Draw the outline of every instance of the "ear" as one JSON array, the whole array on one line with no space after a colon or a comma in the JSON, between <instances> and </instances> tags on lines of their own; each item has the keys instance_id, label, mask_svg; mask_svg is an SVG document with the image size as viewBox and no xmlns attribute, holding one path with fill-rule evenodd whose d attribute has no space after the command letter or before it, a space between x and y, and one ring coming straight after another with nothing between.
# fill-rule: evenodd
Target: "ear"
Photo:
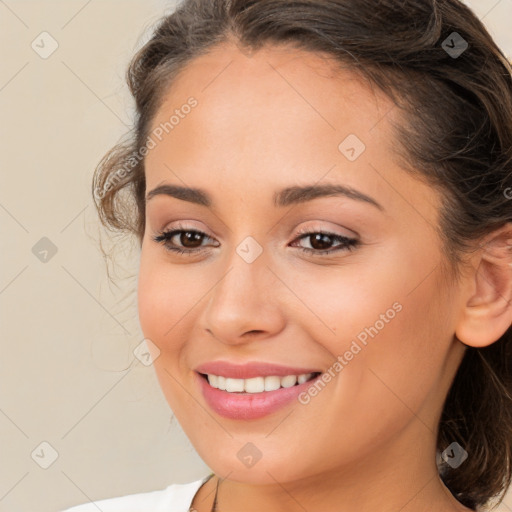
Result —
<instances>
[{"instance_id":1,"label":"ear","mask_svg":"<svg viewBox=\"0 0 512 512\"><path fill-rule=\"evenodd\" d=\"M512 223L508 223L484 238L480 244L480 249L474 254L472 270L465 277L467 284L462 313L455 332L456 338L466 345L479 348L490 345L499 339L512 324Z\"/></svg>"}]
</instances>

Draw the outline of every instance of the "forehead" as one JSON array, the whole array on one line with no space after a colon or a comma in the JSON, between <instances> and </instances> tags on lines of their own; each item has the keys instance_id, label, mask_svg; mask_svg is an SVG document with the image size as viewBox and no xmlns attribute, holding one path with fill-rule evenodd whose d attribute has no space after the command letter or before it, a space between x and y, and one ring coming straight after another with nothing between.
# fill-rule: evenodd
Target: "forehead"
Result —
<instances>
[{"instance_id":1,"label":"forehead","mask_svg":"<svg viewBox=\"0 0 512 512\"><path fill-rule=\"evenodd\" d=\"M173 80L151 125L156 126L167 118L169 113L184 103L188 97L193 96L201 102L203 113L207 107L210 114L218 114L210 123L228 113L232 115L250 110L252 115L266 114L270 106L274 109L271 117L266 119L267 123L278 116L309 114L321 119L333 130L343 130L347 120L363 122L361 128L369 129L393 107L390 99L355 70L323 53L316 53L288 45L266 46L255 52L250 53L231 43L225 43L210 49L207 53L194 58L182 68ZM277 101L282 106L275 111Z\"/></svg>"},{"instance_id":2,"label":"forehead","mask_svg":"<svg viewBox=\"0 0 512 512\"><path fill-rule=\"evenodd\" d=\"M407 198L414 197L415 208L430 210L432 205L437 204L437 195L431 188L420 184L401 168L395 157L394 147L397 142L390 123L399 114L391 100L380 90L347 68L338 68L332 59L290 47L265 48L251 55L246 54L233 45L225 45L194 59L181 71L168 90L165 98L152 123L153 130L168 124L173 115L176 122L146 156L146 181L148 190L164 183L209 189L216 204L229 202L255 208L253 213L261 210L261 204L271 205L270 197L275 190L291 186L322 182L342 184L374 197L393 215L401 215L403 209L412 209ZM354 136L364 144L364 151L353 162L342 153L343 142ZM196 103L194 108L183 108L191 97ZM413 221L416 215L403 217Z\"/></svg>"},{"instance_id":3,"label":"forehead","mask_svg":"<svg viewBox=\"0 0 512 512\"><path fill-rule=\"evenodd\" d=\"M175 158L187 148L187 158L211 158L222 149L222 156L226 159L240 158L243 151L245 158L265 159L269 154L280 155L292 164L315 146L322 147L327 161L341 157L337 146L350 134L355 134L369 147L390 147L389 125L384 118L393 116L393 106L390 99L351 70L339 66L332 58L288 46L266 47L250 55L241 51L235 44L225 44L195 58L182 69L166 92L164 99L151 124L151 132L167 125L173 114L178 113L192 96L198 105L188 114L175 117L176 124L162 134L163 139L146 158L148 166L172 152Z\"/></svg>"}]
</instances>

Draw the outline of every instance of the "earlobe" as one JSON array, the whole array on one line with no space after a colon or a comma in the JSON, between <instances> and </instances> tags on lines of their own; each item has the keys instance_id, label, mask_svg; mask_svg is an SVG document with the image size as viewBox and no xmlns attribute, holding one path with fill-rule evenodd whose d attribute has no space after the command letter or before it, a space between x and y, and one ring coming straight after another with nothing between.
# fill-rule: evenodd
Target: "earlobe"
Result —
<instances>
[{"instance_id":1,"label":"earlobe","mask_svg":"<svg viewBox=\"0 0 512 512\"><path fill-rule=\"evenodd\" d=\"M512 223L508 223L485 237L476 256L474 270L464 278L470 280L467 287L468 291L462 313L455 334L458 339L466 345L479 348L490 345L499 339L512 324Z\"/></svg>"}]
</instances>

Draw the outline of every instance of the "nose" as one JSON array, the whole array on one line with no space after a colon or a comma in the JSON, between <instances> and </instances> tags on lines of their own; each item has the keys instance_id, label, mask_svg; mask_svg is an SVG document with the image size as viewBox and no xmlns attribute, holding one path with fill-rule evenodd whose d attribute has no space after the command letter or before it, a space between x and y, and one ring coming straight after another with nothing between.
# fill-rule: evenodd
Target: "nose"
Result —
<instances>
[{"instance_id":1,"label":"nose","mask_svg":"<svg viewBox=\"0 0 512 512\"><path fill-rule=\"evenodd\" d=\"M235 251L233 257L229 259L229 264L212 289L201 317L201 326L218 340L227 344L234 345L246 343L255 339L263 339L277 335L284 328L285 319L280 296L283 292L283 285L267 264L267 259L261 256L251 263L244 261Z\"/></svg>"}]
</instances>

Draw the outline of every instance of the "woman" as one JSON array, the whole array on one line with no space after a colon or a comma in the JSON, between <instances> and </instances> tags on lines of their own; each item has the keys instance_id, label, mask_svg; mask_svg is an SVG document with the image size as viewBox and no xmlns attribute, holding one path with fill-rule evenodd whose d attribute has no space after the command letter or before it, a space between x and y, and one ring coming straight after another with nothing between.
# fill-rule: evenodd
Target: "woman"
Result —
<instances>
[{"instance_id":1,"label":"woman","mask_svg":"<svg viewBox=\"0 0 512 512\"><path fill-rule=\"evenodd\" d=\"M96 171L92 190L104 225L136 235L141 245L138 291L139 318L162 390L175 416L213 474L195 482L74 507L72 512L138 510L195 511L427 511L448 512L477 510L503 495L510 483L511 426L512 216L512 67L476 16L458 0L185 0L174 13L162 19L149 42L134 56L127 78L138 109L134 133L104 156Z\"/></svg>"}]
</instances>

